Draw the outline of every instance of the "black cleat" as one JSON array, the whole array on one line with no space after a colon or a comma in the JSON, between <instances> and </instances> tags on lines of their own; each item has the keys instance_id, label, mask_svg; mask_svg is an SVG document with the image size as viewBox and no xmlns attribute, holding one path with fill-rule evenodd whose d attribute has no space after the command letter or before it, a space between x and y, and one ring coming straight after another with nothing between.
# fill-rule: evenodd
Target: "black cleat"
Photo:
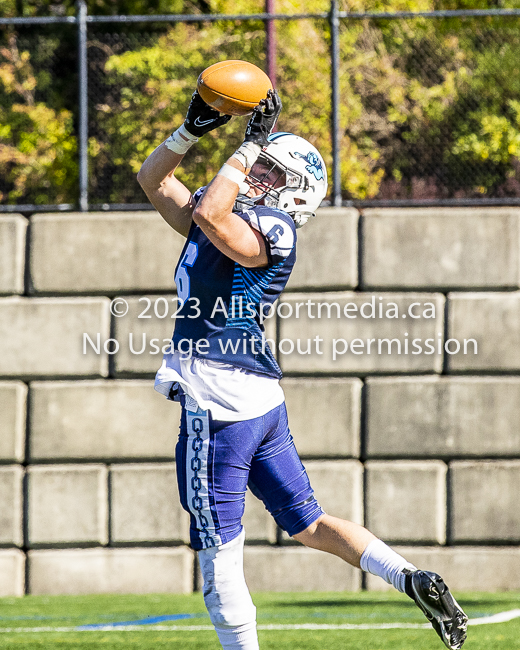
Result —
<instances>
[{"instance_id":1,"label":"black cleat","mask_svg":"<svg viewBox=\"0 0 520 650\"><path fill-rule=\"evenodd\" d=\"M405 591L423 612L448 649L453 650L460 650L467 636L467 624L468 618L451 594L447 586L438 574L431 572L419 570L413 571L404 568L403 572L406 576L405 581Z\"/></svg>"}]
</instances>

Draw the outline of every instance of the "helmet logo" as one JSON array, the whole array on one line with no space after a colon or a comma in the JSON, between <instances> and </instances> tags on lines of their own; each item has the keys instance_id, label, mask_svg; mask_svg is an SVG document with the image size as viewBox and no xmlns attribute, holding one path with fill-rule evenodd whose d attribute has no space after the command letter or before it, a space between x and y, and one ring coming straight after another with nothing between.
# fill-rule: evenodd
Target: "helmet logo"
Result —
<instances>
[{"instance_id":1,"label":"helmet logo","mask_svg":"<svg viewBox=\"0 0 520 650\"><path fill-rule=\"evenodd\" d=\"M312 152L310 152L304 155L296 151L294 155L306 161L308 164L305 169L310 173L314 175L317 180L321 180L325 178L324 177L323 168L321 162L316 154Z\"/></svg>"}]
</instances>

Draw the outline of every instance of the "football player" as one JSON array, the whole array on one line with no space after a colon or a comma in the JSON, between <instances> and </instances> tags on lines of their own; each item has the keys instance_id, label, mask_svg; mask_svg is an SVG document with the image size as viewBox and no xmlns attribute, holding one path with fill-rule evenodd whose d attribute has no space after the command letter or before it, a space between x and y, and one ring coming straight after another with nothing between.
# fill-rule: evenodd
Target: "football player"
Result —
<instances>
[{"instance_id":1,"label":"football player","mask_svg":"<svg viewBox=\"0 0 520 650\"><path fill-rule=\"evenodd\" d=\"M271 133L282 108L277 92L271 90L249 118L244 141L208 185L192 194L174 175L185 154L203 135L231 119L216 112L195 91L184 123L146 159L137 178L152 203L172 228L187 239L174 276L183 306L175 323L171 352L166 353L156 379L156 389L170 399L180 399L183 408L176 455L181 505L190 515L190 543L197 552L203 577L205 603L223 648L257 649L256 612L243 576L244 531L241 523L247 486L265 505L280 527L304 545L332 553L356 567L379 576L415 600L448 648L459 650L466 637L466 616L439 575L417 569L362 526L326 514L316 500L289 432L279 367L266 341L261 320L286 285L295 261L296 230L314 215L327 191L326 167L320 154L308 141L289 133Z\"/></svg>"}]
</instances>

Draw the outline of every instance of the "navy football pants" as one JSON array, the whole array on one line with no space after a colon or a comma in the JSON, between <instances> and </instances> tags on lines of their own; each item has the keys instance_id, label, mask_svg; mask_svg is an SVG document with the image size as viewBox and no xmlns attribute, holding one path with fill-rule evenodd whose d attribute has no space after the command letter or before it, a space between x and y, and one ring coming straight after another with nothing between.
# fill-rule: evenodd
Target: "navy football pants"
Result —
<instances>
[{"instance_id":1,"label":"navy football pants","mask_svg":"<svg viewBox=\"0 0 520 650\"><path fill-rule=\"evenodd\" d=\"M213 421L210 413L199 408L197 412L189 412L183 406L179 439L176 450L177 475L182 506L191 516L190 536L192 548L199 550L227 543L237 537L242 530L241 519L244 511L245 493L248 485L254 495L260 498L279 526L292 536L304 530L324 513L315 499L305 469L300 460L289 431L285 403L264 415L250 420L235 422Z\"/></svg>"}]
</instances>

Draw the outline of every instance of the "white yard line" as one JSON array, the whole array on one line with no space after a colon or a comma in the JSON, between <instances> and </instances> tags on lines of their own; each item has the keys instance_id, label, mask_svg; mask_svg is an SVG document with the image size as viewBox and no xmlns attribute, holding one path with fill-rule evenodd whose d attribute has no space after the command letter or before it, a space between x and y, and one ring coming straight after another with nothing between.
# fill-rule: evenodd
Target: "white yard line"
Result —
<instances>
[{"instance_id":1,"label":"white yard line","mask_svg":"<svg viewBox=\"0 0 520 650\"><path fill-rule=\"evenodd\" d=\"M135 632L140 631L189 632L212 631L214 627L206 625L127 625L123 626L111 625L105 625L97 627L91 626L77 627L34 627L0 628L0 634L15 633L57 633L80 632L115 632L130 631ZM398 629L430 629L430 624L393 623L371 624L310 624L280 624L258 625L259 630L275 631L292 630L375 630ZM468 625L478 625L504 623L520 617L520 609L515 609L488 616L468 620Z\"/></svg>"},{"instance_id":2,"label":"white yard line","mask_svg":"<svg viewBox=\"0 0 520 650\"><path fill-rule=\"evenodd\" d=\"M493 623L500 623L509 621L520 617L520 609L514 609L508 611L502 612L486 617L482 617L470 620L469 623L471 625L479 625Z\"/></svg>"}]
</instances>

